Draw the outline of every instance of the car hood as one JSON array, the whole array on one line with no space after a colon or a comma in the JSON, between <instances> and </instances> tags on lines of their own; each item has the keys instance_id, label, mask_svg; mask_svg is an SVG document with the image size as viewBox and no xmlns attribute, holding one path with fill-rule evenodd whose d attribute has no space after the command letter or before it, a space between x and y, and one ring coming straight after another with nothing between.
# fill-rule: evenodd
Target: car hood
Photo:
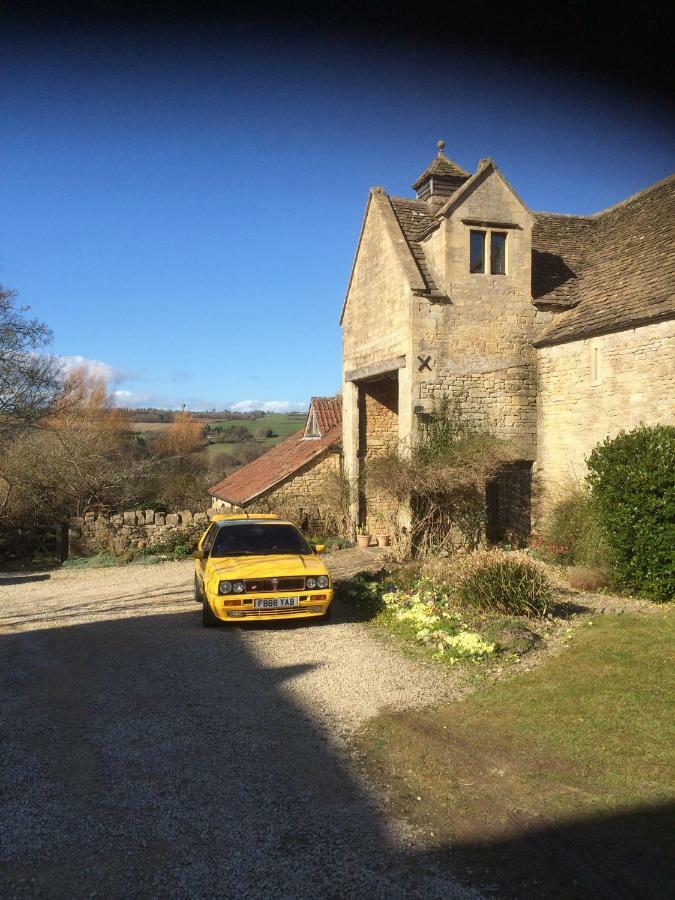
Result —
<instances>
[{"instance_id":1,"label":"car hood","mask_svg":"<svg viewBox=\"0 0 675 900\"><path fill-rule=\"evenodd\" d=\"M212 571L219 576L230 580L269 577L299 576L314 575L327 575L328 571L325 565L317 555L305 555L275 554L275 555L211 558L211 565Z\"/></svg>"}]
</instances>

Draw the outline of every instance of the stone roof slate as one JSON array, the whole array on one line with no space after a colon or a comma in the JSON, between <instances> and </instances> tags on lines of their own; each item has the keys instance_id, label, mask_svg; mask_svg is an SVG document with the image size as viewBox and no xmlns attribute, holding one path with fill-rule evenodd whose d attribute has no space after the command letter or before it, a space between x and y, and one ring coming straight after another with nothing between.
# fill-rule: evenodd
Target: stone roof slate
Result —
<instances>
[{"instance_id":1,"label":"stone roof slate","mask_svg":"<svg viewBox=\"0 0 675 900\"><path fill-rule=\"evenodd\" d=\"M589 217L560 215L552 213L537 213L532 235L532 296L535 301L541 303L550 303L561 306L570 306L577 302L578 298L579 277L583 266L588 241L594 221Z\"/></svg>"},{"instance_id":2,"label":"stone roof slate","mask_svg":"<svg viewBox=\"0 0 675 900\"><path fill-rule=\"evenodd\" d=\"M536 245L537 252L546 253L546 247L552 248L555 240L559 240L562 248L558 258L575 274L536 299L561 296L575 306L556 315L553 320L537 337L536 345L562 342L668 317L675 315L675 177L671 176L621 203L584 220L580 217L570 217L567 227L562 220L567 217L537 214L538 235ZM532 278L542 287L542 271Z\"/></svg>"},{"instance_id":3,"label":"stone roof slate","mask_svg":"<svg viewBox=\"0 0 675 900\"><path fill-rule=\"evenodd\" d=\"M418 237L429 229L434 220L434 215L429 206L424 200L418 200L389 196L389 200L397 220L422 278L429 291L438 291L434 276Z\"/></svg>"},{"instance_id":4,"label":"stone roof slate","mask_svg":"<svg viewBox=\"0 0 675 900\"><path fill-rule=\"evenodd\" d=\"M417 190L428 178L435 176L457 179L458 178L468 178L470 173L465 170L448 158L441 151L419 177L412 186L413 190Z\"/></svg>"}]
</instances>

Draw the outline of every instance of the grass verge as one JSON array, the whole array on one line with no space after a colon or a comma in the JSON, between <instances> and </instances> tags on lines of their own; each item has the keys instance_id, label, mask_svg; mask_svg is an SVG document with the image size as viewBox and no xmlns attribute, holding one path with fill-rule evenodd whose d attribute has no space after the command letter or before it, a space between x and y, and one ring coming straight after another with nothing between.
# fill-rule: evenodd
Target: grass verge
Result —
<instances>
[{"instance_id":1,"label":"grass verge","mask_svg":"<svg viewBox=\"0 0 675 900\"><path fill-rule=\"evenodd\" d=\"M496 887L501 896L576 897L586 896L639 897L666 896L672 873L666 860L675 858L673 745L672 663L675 614L672 609L646 616L600 615L581 628L565 651L530 672L489 688L460 702L426 710L382 715L358 738L368 774L399 814L418 825L429 838L432 854L463 870L472 881Z\"/></svg>"}]
</instances>

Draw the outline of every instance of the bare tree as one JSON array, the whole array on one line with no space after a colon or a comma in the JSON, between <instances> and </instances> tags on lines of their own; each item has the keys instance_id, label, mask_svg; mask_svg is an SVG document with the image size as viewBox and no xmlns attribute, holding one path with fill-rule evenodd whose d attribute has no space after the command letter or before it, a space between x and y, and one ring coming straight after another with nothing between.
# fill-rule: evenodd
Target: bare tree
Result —
<instances>
[{"instance_id":1,"label":"bare tree","mask_svg":"<svg viewBox=\"0 0 675 900\"><path fill-rule=\"evenodd\" d=\"M42 322L25 317L29 307L18 307L14 304L16 292L2 288L0 284L0 437L5 437L36 423L49 413L61 389L61 379L59 367L53 357L36 352L52 343L52 333Z\"/></svg>"}]
</instances>

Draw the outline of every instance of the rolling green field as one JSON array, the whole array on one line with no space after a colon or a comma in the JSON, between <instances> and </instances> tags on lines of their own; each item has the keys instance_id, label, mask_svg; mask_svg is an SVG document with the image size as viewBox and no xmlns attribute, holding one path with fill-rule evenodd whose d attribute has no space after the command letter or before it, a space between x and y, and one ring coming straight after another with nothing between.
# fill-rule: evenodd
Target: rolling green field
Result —
<instances>
[{"instance_id":1,"label":"rolling green field","mask_svg":"<svg viewBox=\"0 0 675 900\"><path fill-rule=\"evenodd\" d=\"M272 437L261 439L257 441L266 451L304 426L306 415L302 413L269 413L250 420L243 419L223 420L202 418L196 413L195 418L203 425L237 426L246 428L253 437L260 428L270 428L274 432ZM243 445L239 442L215 442L206 444L196 453L208 459L224 454L231 456L235 455ZM156 433L165 431L171 427L171 423L161 422L131 422L130 426L132 430L142 436L151 433Z\"/></svg>"},{"instance_id":2,"label":"rolling green field","mask_svg":"<svg viewBox=\"0 0 675 900\"><path fill-rule=\"evenodd\" d=\"M252 420L236 420L222 424L240 425L246 427L253 436L260 427L268 428L273 430L275 437L271 439L275 444L279 439L289 435L303 427L306 417L304 413L270 413ZM221 424L214 421L212 424Z\"/></svg>"}]
</instances>

